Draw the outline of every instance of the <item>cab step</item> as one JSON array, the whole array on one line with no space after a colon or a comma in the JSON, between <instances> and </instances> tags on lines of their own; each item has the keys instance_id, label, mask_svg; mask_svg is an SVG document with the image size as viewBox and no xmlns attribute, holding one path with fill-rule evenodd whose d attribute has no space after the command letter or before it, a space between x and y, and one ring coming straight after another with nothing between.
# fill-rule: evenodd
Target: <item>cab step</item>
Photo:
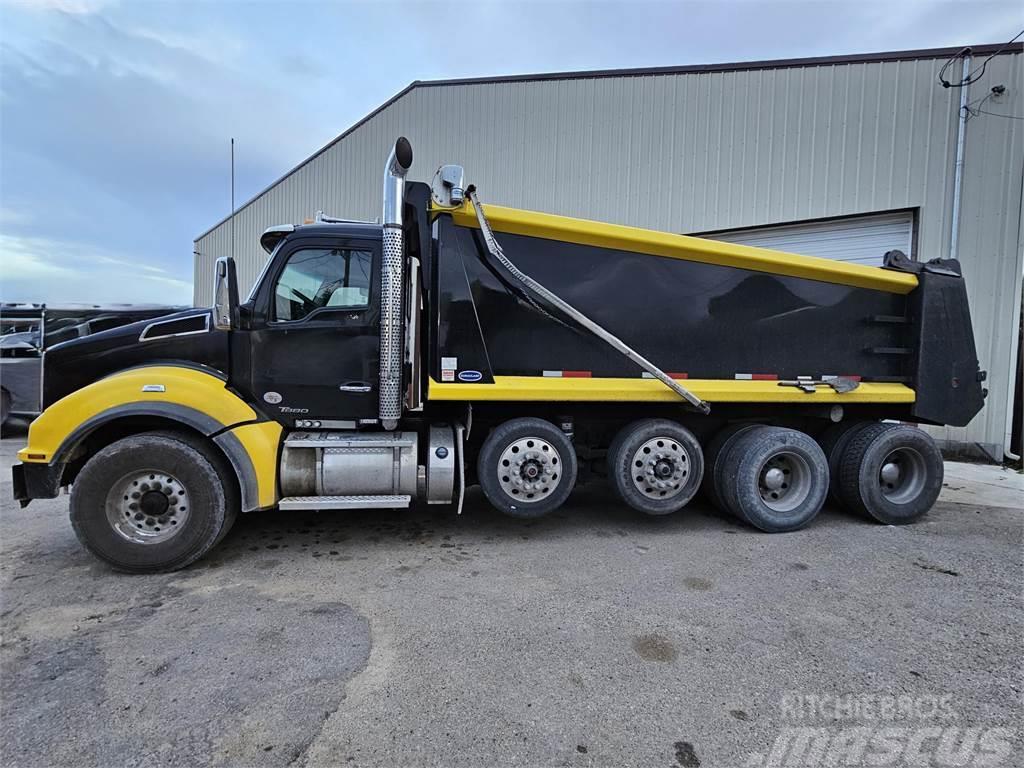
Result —
<instances>
[{"instance_id":1,"label":"cab step","mask_svg":"<svg viewBox=\"0 0 1024 768\"><path fill-rule=\"evenodd\" d=\"M330 449L402 448L415 447L415 441L406 433L360 433L348 431L324 431L320 432L294 432L289 434L284 441L287 448L305 447Z\"/></svg>"},{"instance_id":2,"label":"cab step","mask_svg":"<svg viewBox=\"0 0 1024 768\"><path fill-rule=\"evenodd\" d=\"M388 509L407 508L411 503L411 495L353 495L351 496L297 496L281 498L278 505L280 510L326 510L349 509L367 509L384 508Z\"/></svg>"}]
</instances>

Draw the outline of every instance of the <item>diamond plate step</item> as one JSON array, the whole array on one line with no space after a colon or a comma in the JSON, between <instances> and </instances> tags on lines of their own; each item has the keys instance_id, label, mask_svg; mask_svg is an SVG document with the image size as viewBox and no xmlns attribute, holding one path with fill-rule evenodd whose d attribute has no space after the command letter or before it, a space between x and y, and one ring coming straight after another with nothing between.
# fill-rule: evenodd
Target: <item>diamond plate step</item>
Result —
<instances>
[{"instance_id":1,"label":"diamond plate step","mask_svg":"<svg viewBox=\"0 0 1024 768\"><path fill-rule=\"evenodd\" d=\"M328 431L324 432L292 432L285 438L285 445L290 448L301 447L328 448L392 448L413 447L415 443L413 438L404 433L389 434L385 433L361 433L338 431Z\"/></svg>"},{"instance_id":2,"label":"diamond plate step","mask_svg":"<svg viewBox=\"0 0 1024 768\"><path fill-rule=\"evenodd\" d=\"M407 508L412 500L410 495L354 495L352 496L310 496L286 497L281 499L277 507L282 510L319 510L340 509Z\"/></svg>"}]
</instances>

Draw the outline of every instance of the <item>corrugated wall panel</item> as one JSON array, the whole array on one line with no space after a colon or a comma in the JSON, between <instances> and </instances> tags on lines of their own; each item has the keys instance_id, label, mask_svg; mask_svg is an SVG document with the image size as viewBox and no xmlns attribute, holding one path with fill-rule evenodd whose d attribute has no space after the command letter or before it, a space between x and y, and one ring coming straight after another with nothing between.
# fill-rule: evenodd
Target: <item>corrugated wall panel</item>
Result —
<instances>
[{"instance_id":1,"label":"corrugated wall panel","mask_svg":"<svg viewBox=\"0 0 1024 768\"><path fill-rule=\"evenodd\" d=\"M785 252L859 263L872 266L881 266L885 252L896 249L910 255L912 251L913 217L910 212L895 212L873 216L864 216L807 223L738 230L706 235L709 239L743 244Z\"/></svg>"},{"instance_id":2,"label":"corrugated wall panel","mask_svg":"<svg viewBox=\"0 0 1024 768\"><path fill-rule=\"evenodd\" d=\"M243 292L257 276L265 258L257 238L268 225L301 221L321 208L330 214L372 220L379 216L381 168L395 136L406 134L415 149L414 178L428 180L440 163L460 162L485 201L676 232L723 230L906 208L918 208L917 254L923 259L948 256L958 92L936 85L936 71L943 61L927 59L722 72L425 86L414 88L244 208L236 216L236 252ZM1024 121L982 116L969 122L964 181L961 254L968 277L982 363L992 372L990 404L968 429L945 432L949 439L993 445L1003 442L1015 309L1019 305L1021 260L1018 238ZM972 98L1002 81L1008 92L991 110L1021 115L1021 54L996 56ZM197 241L195 300L202 305L211 301L213 259L231 251L230 224L224 223Z\"/></svg>"}]
</instances>

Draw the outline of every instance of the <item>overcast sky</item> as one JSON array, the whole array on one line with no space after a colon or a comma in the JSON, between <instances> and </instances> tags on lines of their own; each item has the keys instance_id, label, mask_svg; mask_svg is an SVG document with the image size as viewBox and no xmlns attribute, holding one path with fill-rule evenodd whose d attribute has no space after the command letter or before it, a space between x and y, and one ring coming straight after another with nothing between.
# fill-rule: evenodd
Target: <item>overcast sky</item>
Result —
<instances>
[{"instance_id":1,"label":"overcast sky","mask_svg":"<svg viewBox=\"0 0 1024 768\"><path fill-rule=\"evenodd\" d=\"M0 1L0 296L3 300L191 303L192 239L229 212L229 137L236 137L236 197L241 203L414 80L563 70L676 65L1004 42L1024 27L1023 2L874 0L787 2L744 0L699 3L469 2L427 3L349 2L109 2L105 0Z\"/></svg>"}]
</instances>

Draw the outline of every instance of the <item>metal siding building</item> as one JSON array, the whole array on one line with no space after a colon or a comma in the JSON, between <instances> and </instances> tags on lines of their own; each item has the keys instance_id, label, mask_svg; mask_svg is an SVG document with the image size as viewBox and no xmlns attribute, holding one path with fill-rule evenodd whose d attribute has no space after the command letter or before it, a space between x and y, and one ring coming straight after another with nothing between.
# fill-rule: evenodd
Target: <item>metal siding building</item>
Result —
<instances>
[{"instance_id":1,"label":"metal siding building","mask_svg":"<svg viewBox=\"0 0 1024 768\"><path fill-rule=\"evenodd\" d=\"M950 256L960 89L940 87L936 73L956 49L647 70L633 70L414 83L240 208L232 221L224 220L195 240L195 302L210 304L215 257L231 253L232 227L243 296L266 261L257 239L268 225L302 222L317 212L373 221L379 216L383 162L396 136L407 135L416 153L411 178L429 180L439 164L459 162L486 202L680 233L716 233L724 239L787 245L790 249L842 258L866 259L855 241L872 248L890 240L866 240L858 221L891 231L891 247L910 246L918 260ZM989 376L990 395L984 409L967 428L935 430L949 444L977 445L1000 457L1010 428L1022 275L1022 185L1024 181L1024 121L980 113L966 121L958 253L967 278L979 357ZM1019 43L989 61L984 77L968 91L971 103L1002 83L1006 93L986 102L986 112L1024 115L1024 56ZM974 47L975 62L997 51L997 46ZM723 231L788 224L787 230ZM826 231L844 240L825 246Z\"/></svg>"}]
</instances>

